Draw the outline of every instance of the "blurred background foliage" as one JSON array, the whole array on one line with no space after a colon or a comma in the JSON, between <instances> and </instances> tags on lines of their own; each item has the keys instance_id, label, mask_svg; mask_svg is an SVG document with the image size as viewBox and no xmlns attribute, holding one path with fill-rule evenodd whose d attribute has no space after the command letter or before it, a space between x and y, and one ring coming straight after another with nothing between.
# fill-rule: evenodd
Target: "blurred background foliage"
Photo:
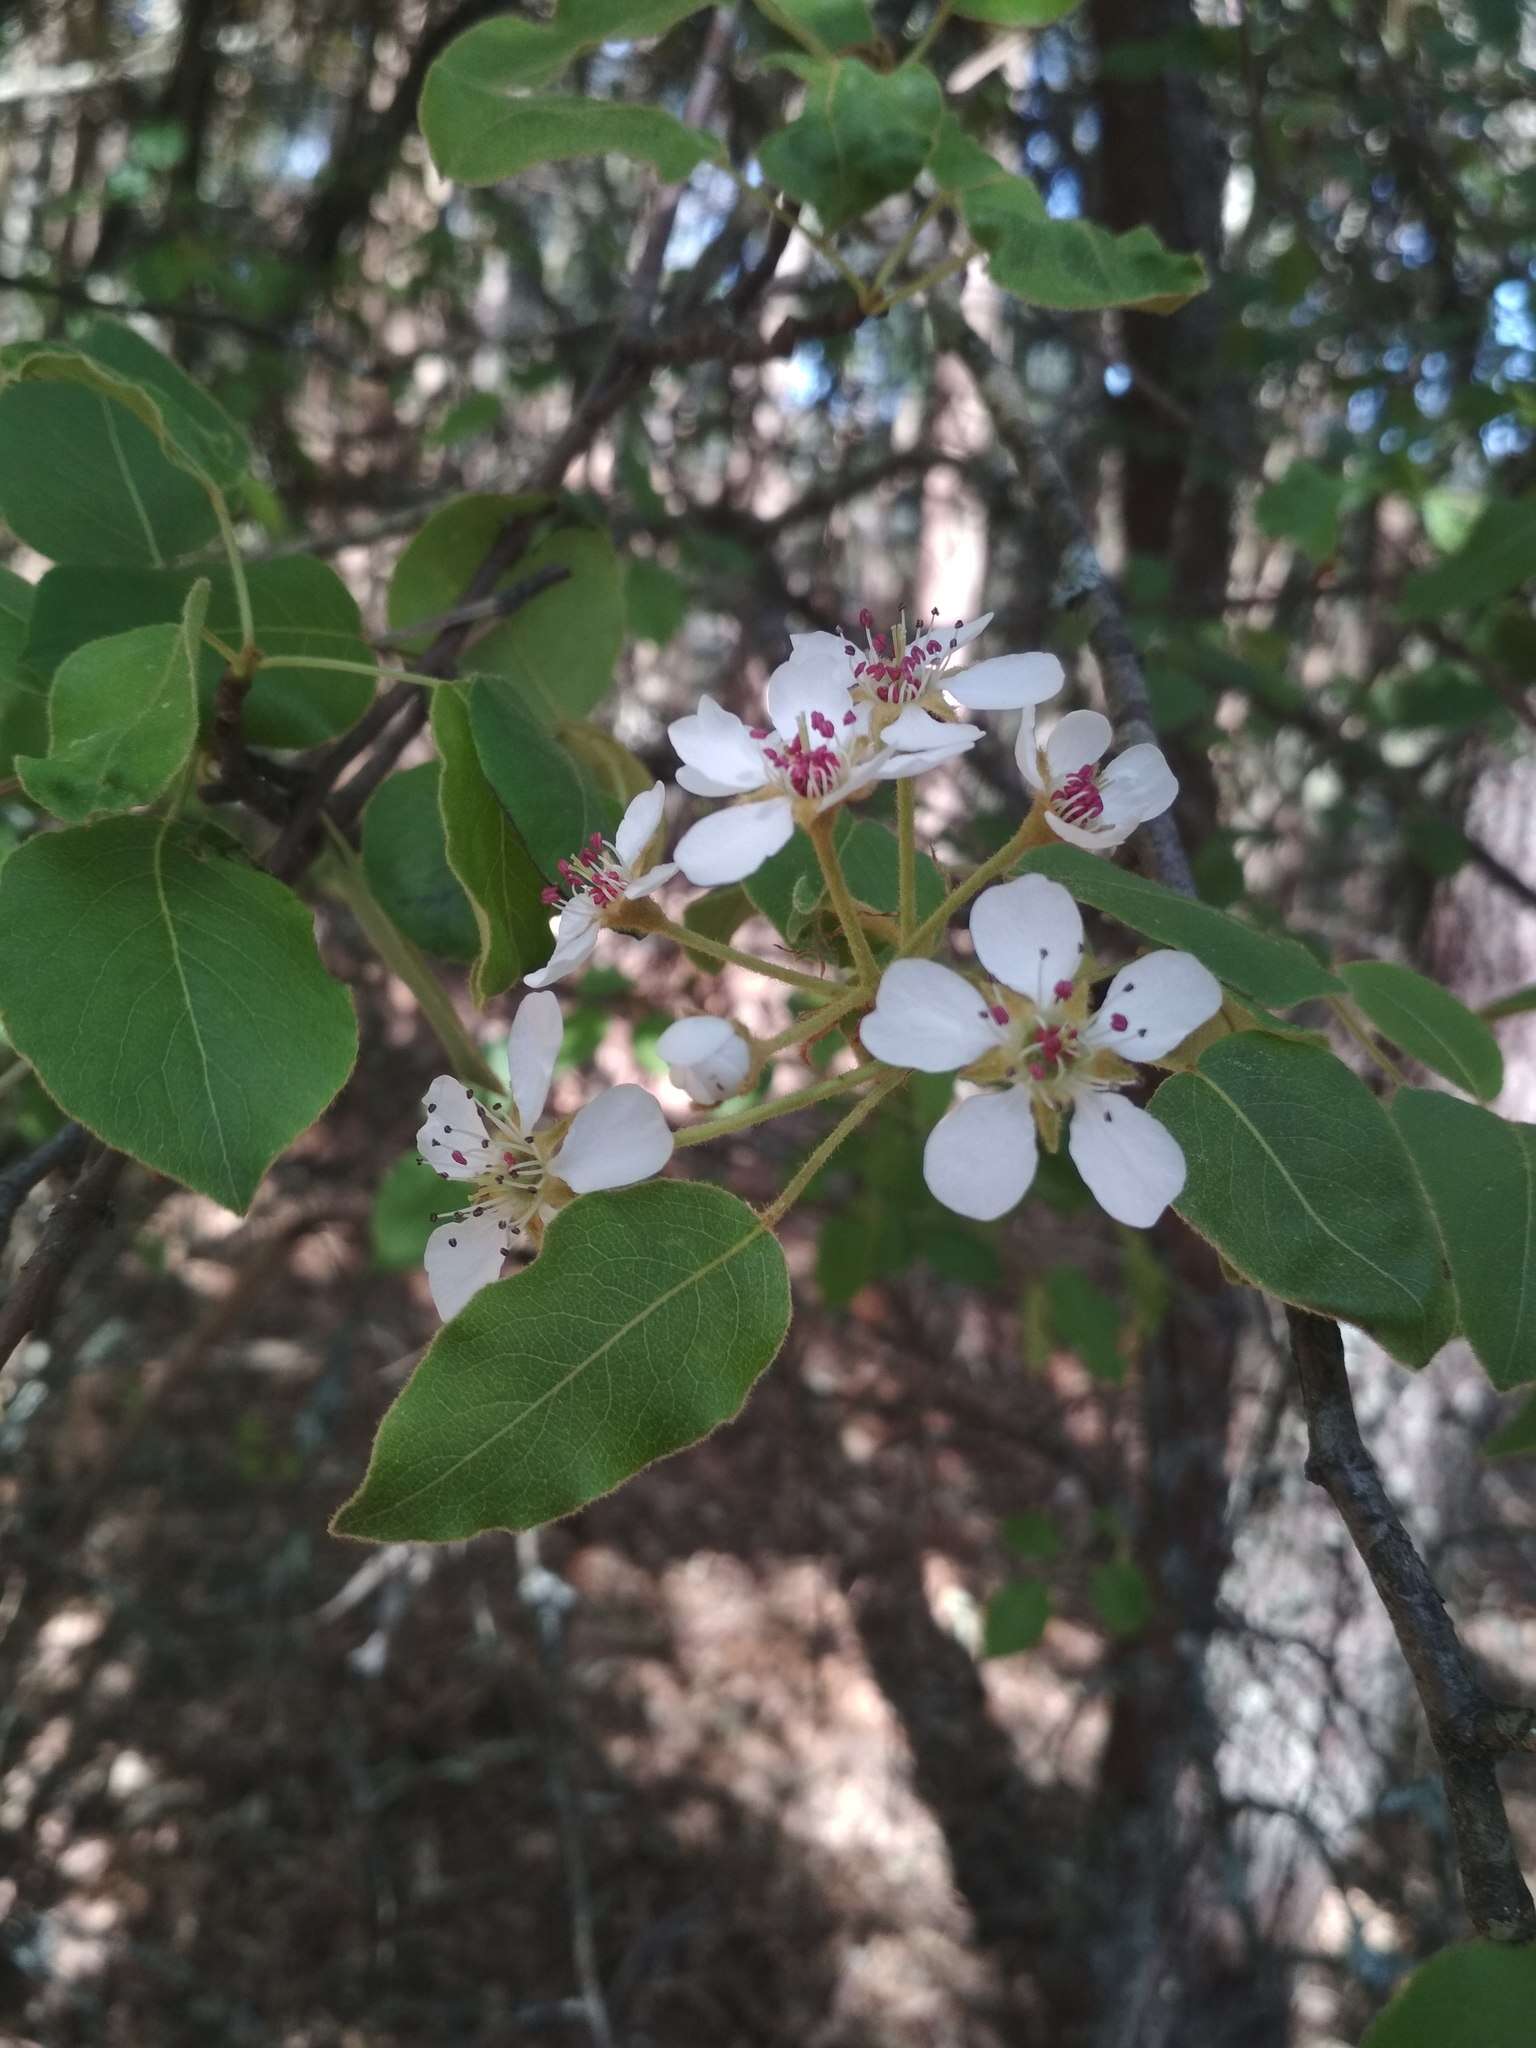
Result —
<instances>
[{"instance_id":1,"label":"blurred background foliage","mask_svg":"<svg viewBox=\"0 0 1536 2048\"><path fill-rule=\"evenodd\" d=\"M1307 1499L1275 1335L1177 1228L1142 1239L1091 1217L1064 1161L1014 1223L976 1230L933 1206L918 1175L924 1091L839 1158L789 1237L808 1311L743 1423L550 1533L545 1554L577 1601L555 1658L508 1545L358 1557L317 1533L429 1323L415 1279L424 1204L399 1159L434 1051L332 905L325 936L378 1025L343 1105L238 1231L163 1190L98 1258L54 1343L24 1354L0 1421L9 1530L0 1605L15 1692L0 1721L0 1817L16 1853L0 1888L0 2011L27 2041L402 2044L552 2038L690 2043L1083 2043L1085 2048L1352 2043L1405 1968L1458 1931L1442 1811L1382 1629L1329 1522ZM1536 118L1530 13L1512 0L1095 0L1044 29L946 20L929 53L975 134L1037 183L1049 210L1203 255L1212 287L1175 315L1046 313L970 281L965 306L1018 375L1127 596L1204 897L1352 956L1418 961L1477 1006L1503 1000L1507 1114L1536 1115L1525 988L1536 980L1531 588L1536 575ZM265 554L332 557L377 628L400 548L443 503L526 475L606 356L650 174L617 159L557 164L479 191L437 177L414 123L427 66L494 5L387 0L19 0L0 19L0 340L71 336L97 307L134 317L250 431L259 464L240 511ZM743 703L796 628L908 603L998 612L991 648L1055 647L1087 693L1078 564L1057 557L965 380L913 303L777 364L660 370L566 480L617 542L623 586L570 652L616 678L606 721L652 771L667 772L663 726L706 688ZM1529 1470L1478 1457L1501 1409L1453 1352L1414 1383L1366 1351L1353 1361L1376 1439L1483 1654L1528 1681L1535 1655ZM429 845L401 871L402 834L435 773L425 752L371 806L361 842L370 882L421 944L464 960L475 933ZM665 262L663 319L707 309L763 255L762 216L707 167L687 187ZM566 1054L585 1061L617 1006L641 1075L679 983L621 953L570 992ZM793 103L772 10L741 9L718 117L738 161ZM653 48L603 47L577 60L572 85L682 108L712 19L697 15ZM995 738L967 764L963 811L932 824L979 853L1015 800L1008 752ZM33 747L40 713L0 575L0 752ZM58 1126L51 1104L16 1065L0 1072L0 1148L19 1154ZM764 315L805 302L806 249L789 240ZM773 1138L729 1164L747 1194L778 1172ZM898 44L927 14L875 0L878 30ZM1516 1824L1536 1840L1536 1782L1511 1772Z\"/></svg>"}]
</instances>

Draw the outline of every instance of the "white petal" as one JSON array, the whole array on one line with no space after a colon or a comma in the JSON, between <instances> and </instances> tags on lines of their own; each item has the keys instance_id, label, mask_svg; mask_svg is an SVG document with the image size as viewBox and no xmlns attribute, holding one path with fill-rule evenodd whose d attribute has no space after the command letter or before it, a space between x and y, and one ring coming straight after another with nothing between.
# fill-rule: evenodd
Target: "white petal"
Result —
<instances>
[{"instance_id":1,"label":"white petal","mask_svg":"<svg viewBox=\"0 0 1536 2048\"><path fill-rule=\"evenodd\" d=\"M885 745L899 751L935 752L940 755L965 750L981 733L981 728L940 719L916 704L908 704L882 731L880 737Z\"/></svg>"},{"instance_id":2,"label":"white petal","mask_svg":"<svg viewBox=\"0 0 1536 2048\"><path fill-rule=\"evenodd\" d=\"M1034 707L1024 706L1015 743L1015 760L1026 786L1037 792L1044 787L1039 764L1039 752Z\"/></svg>"},{"instance_id":3,"label":"white petal","mask_svg":"<svg viewBox=\"0 0 1536 2048\"><path fill-rule=\"evenodd\" d=\"M1067 842L1097 854L1107 853L1124 843L1135 829L1139 821L1133 817L1115 825L1108 824L1103 815L1091 825L1077 825L1061 819L1053 809L1045 812L1046 824L1054 834Z\"/></svg>"},{"instance_id":4,"label":"white petal","mask_svg":"<svg viewBox=\"0 0 1536 2048\"><path fill-rule=\"evenodd\" d=\"M1064 683L1064 670L1058 658L1046 652L994 657L945 677L945 687L969 708L981 710L1012 710L1037 705L1057 695Z\"/></svg>"},{"instance_id":5,"label":"white petal","mask_svg":"<svg viewBox=\"0 0 1536 2048\"><path fill-rule=\"evenodd\" d=\"M1022 1088L973 1095L948 1112L931 1131L925 1147L923 1169L927 1187L942 1204L960 1214L983 1222L1002 1216L1022 1199L1033 1179L1037 1158L1037 1138L1028 1092Z\"/></svg>"},{"instance_id":6,"label":"white petal","mask_svg":"<svg viewBox=\"0 0 1536 2048\"><path fill-rule=\"evenodd\" d=\"M482 1215L444 1223L434 1230L427 1243L424 1264L434 1306L444 1322L455 1316L474 1294L499 1277L507 1238L502 1226L502 1213L498 1205L487 1208Z\"/></svg>"},{"instance_id":7,"label":"white petal","mask_svg":"<svg viewBox=\"0 0 1536 2048\"><path fill-rule=\"evenodd\" d=\"M874 761L874 774L879 780L905 779L951 761L970 749L982 735L982 729L970 724L941 723L940 730L946 736L941 743L922 750L904 751L886 747Z\"/></svg>"},{"instance_id":8,"label":"white petal","mask_svg":"<svg viewBox=\"0 0 1536 2048\"><path fill-rule=\"evenodd\" d=\"M649 896L679 872L676 861L660 863L626 881L625 894L629 899L638 899Z\"/></svg>"},{"instance_id":9,"label":"white petal","mask_svg":"<svg viewBox=\"0 0 1536 2048\"><path fill-rule=\"evenodd\" d=\"M1056 983L1074 981L1082 953L1083 933L1081 914L1074 899L1064 887L1040 875L1028 875L981 891L969 915L971 937L981 963L996 981L1042 1005L1051 1001Z\"/></svg>"},{"instance_id":10,"label":"white petal","mask_svg":"<svg viewBox=\"0 0 1536 2048\"><path fill-rule=\"evenodd\" d=\"M441 1076L434 1080L424 1098L426 1117L415 1137L419 1156L435 1171L448 1180L470 1180L483 1171L490 1144L484 1120L471 1090L452 1077Z\"/></svg>"},{"instance_id":11,"label":"white petal","mask_svg":"<svg viewBox=\"0 0 1536 2048\"><path fill-rule=\"evenodd\" d=\"M1151 1226L1183 1189L1186 1173L1184 1155L1176 1140L1152 1114L1112 1092L1085 1092L1075 1101L1068 1140L1070 1154L1087 1186L1107 1213L1118 1222L1140 1228Z\"/></svg>"},{"instance_id":12,"label":"white petal","mask_svg":"<svg viewBox=\"0 0 1536 2048\"><path fill-rule=\"evenodd\" d=\"M1097 764L1112 743L1113 729L1109 720L1096 711L1080 709L1067 714L1056 723L1044 747L1053 787L1085 766Z\"/></svg>"},{"instance_id":13,"label":"white petal","mask_svg":"<svg viewBox=\"0 0 1536 2048\"><path fill-rule=\"evenodd\" d=\"M1187 952L1165 950L1150 953L1126 965L1114 976L1093 1019L1082 1032L1082 1042L1089 1046L1107 1046L1133 1061L1157 1059L1176 1046L1218 1011L1222 998L1221 986L1207 968Z\"/></svg>"},{"instance_id":14,"label":"white petal","mask_svg":"<svg viewBox=\"0 0 1536 2048\"><path fill-rule=\"evenodd\" d=\"M669 1079L701 1105L711 1106L740 1091L751 1067L751 1048L727 1020L707 1015L679 1019L661 1034L656 1049L669 1065Z\"/></svg>"},{"instance_id":15,"label":"white petal","mask_svg":"<svg viewBox=\"0 0 1536 2048\"><path fill-rule=\"evenodd\" d=\"M593 956L601 926L599 913L587 897L578 894L562 908L557 928L554 952L544 966L525 975L525 983L533 989L541 990L580 968Z\"/></svg>"},{"instance_id":16,"label":"white petal","mask_svg":"<svg viewBox=\"0 0 1536 2048\"><path fill-rule=\"evenodd\" d=\"M521 1129L530 1133L542 1114L562 1037L562 1021L558 999L548 992L540 992L524 998L514 1019L508 1039L509 1082Z\"/></svg>"},{"instance_id":17,"label":"white petal","mask_svg":"<svg viewBox=\"0 0 1536 2048\"><path fill-rule=\"evenodd\" d=\"M703 888L742 881L787 843L794 831L793 805L787 797L729 805L697 822L683 836L675 848L677 863L688 881Z\"/></svg>"},{"instance_id":18,"label":"white petal","mask_svg":"<svg viewBox=\"0 0 1536 2048\"><path fill-rule=\"evenodd\" d=\"M926 960L901 960L886 968L877 991L876 1007L861 1023L860 1036L867 1050L884 1063L931 1073L951 1072L968 1065L998 1043L1002 1033L976 988L950 969Z\"/></svg>"},{"instance_id":19,"label":"white petal","mask_svg":"<svg viewBox=\"0 0 1536 2048\"><path fill-rule=\"evenodd\" d=\"M579 1194L626 1186L660 1172L672 1154L673 1137L658 1103L643 1087L623 1083L604 1092L578 1112L561 1147L551 1162L551 1170Z\"/></svg>"},{"instance_id":20,"label":"white petal","mask_svg":"<svg viewBox=\"0 0 1536 2048\"><path fill-rule=\"evenodd\" d=\"M1115 827L1128 817L1134 825L1163 814L1176 799L1179 782L1157 746L1143 743L1130 748L1110 762L1100 780L1100 792L1105 804L1105 820Z\"/></svg>"},{"instance_id":21,"label":"white petal","mask_svg":"<svg viewBox=\"0 0 1536 2048\"><path fill-rule=\"evenodd\" d=\"M740 793L734 786L684 763L677 772L675 780L678 787L691 794L702 797L716 799L732 797Z\"/></svg>"},{"instance_id":22,"label":"white petal","mask_svg":"<svg viewBox=\"0 0 1536 2048\"><path fill-rule=\"evenodd\" d=\"M697 712L672 722L667 729L673 746L688 770L707 779L712 786L706 791L679 777L679 782L700 794L747 793L762 786L767 774L760 747L741 720L720 707L710 696L703 696Z\"/></svg>"},{"instance_id":23,"label":"white petal","mask_svg":"<svg viewBox=\"0 0 1536 2048\"><path fill-rule=\"evenodd\" d=\"M799 635L790 658L772 673L767 684L767 703L770 722L779 734L792 738L802 721L819 714L838 727L849 704L851 676L843 642L831 634Z\"/></svg>"},{"instance_id":24,"label":"white petal","mask_svg":"<svg viewBox=\"0 0 1536 2048\"><path fill-rule=\"evenodd\" d=\"M616 830L613 843L621 864L628 870L640 860L661 822L664 809L664 785L658 780L650 789L637 795L628 806Z\"/></svg>"}]
</instances>

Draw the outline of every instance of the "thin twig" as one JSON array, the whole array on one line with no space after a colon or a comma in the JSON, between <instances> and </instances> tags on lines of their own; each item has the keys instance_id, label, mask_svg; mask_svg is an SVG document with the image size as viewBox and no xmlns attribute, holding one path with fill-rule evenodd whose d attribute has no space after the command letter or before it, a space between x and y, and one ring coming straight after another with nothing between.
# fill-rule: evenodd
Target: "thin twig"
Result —
<instances>
[{"instance_id":1,"label":"thin twig","mask_svg":"<svg viewBox=\"0 0 1536 2048\"><path fill-rule=\"evenodd\" d=\"M1536 1941L1536 1911L1515 1850L1495 1768L1500 1757L1536 1746L1536 1709L1500 1705L1486 1690L1359 1433L1338 1326L1331 1321L1291 1307L1288 1320L1309 1444L1306 1475L1328 1492L1381 1599L1414 1682L1443 1777L1468 1915L1480 1937L1510 1944Z\"/></svg>"},{"instance_id":2,"label":"thin twig","mask_svg":"<svg viewBox=\"0 0 1536 2048\"><path fill-rule=\"evenodd\" d=\"M15 1215L28 1194L50 1173L77 1166L84 1155L89 1136L79 1124L69 1123L22 1158L0 1172L0 1249L7 1241ZM23 1062L20 1070L27 1071Z\"/></svg>"},{"instance_id":3,"label":"thin twig","mask_svg":"<svg viewBox=\"0 0 1536 2048\"><path fill-rule=\"evenodd\" d=\"M20 1342L47 1318L64 1277L76 1264L92 1231L108 1214L117 1182L127 1162L123 1154L100 1147L92 1147L73 1186L50 1212L34 1251L17 1276L0 1309L0 1367L8 1360Z\"/></svg>"}]
</instances>

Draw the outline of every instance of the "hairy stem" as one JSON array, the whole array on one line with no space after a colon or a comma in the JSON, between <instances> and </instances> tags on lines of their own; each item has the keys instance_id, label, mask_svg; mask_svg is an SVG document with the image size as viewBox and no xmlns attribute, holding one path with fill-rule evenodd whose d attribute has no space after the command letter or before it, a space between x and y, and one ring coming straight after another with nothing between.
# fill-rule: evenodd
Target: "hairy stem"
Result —
<instances>
[{"instance_id":1,"label":"hairy stem","mask_svg":"<svg viewBox=\"0 0 1536 2048\"><path fill-rule=\"evenodd\" d=\"M247 660L254 654L256 646L253 609L243 562L229 511L222 493L213 492L212 501L233 584L242 638L241 656Z\"/></svg>"},{"instance_id":2,"label":"hairy stem","mask_svg":"<svg viewBox=\"0 0 1536 2048\"><path fill-rule=\"evenodd\" d=\"M634 930L638 934L653 933L670 938L683 947L808 991L823 992L830 985L823 979L764 958L692 930L655 911L652 915L617 927Z\"/></svg>"},{"instance_id":3,"label":"hairy stem","mask_svg":"<svg viewBox=\"0 0 1536 2048\"><path fill-rule=\"evenodd\" d=\"M838 915L860 983L867 989L873 989L878 977L877 963L862 926L859 909L849 889L835 845L835 814L823 811L812 823L809 835L818 858L829 895Z\"/></svg>"},{"instance_id":4,"label":"hairy stem","mask_svg":"<svg viewBox=\"0 0 1536 2048\"><path fill-rule=\"evenodd\" d=\"M856 1069L838 1074L788 1094L684 1128L675 1134L674 1143L678 1148L705 1143L795 1112L846 1092L852 1087L867 1082L870 1077L866 1072Z\"/></svg>"}]
</instances>

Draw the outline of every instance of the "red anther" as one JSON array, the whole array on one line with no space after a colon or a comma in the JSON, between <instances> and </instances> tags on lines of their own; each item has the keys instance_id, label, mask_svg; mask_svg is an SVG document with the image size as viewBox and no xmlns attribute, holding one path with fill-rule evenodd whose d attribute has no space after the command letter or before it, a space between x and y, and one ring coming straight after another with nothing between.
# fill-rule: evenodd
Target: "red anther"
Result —
<instances>
[{"instance_id":1,"label":"red anther","mask_svg":"<svg viewBox=\"0 0 1536 2048\"><path fill-rule=\"evenodd\" d=\"M755 741L760 742L768 739L771 735L771 729L767 728L749 728L751 738Z\"/></svg>"},{"instance_id":2,"label":"red anther","mask_svg":"<svg viewBox=\"0 0 1536 2048\"><path fill-rule=\"evenodd\" d=\"M866 671L868 664L861 661L856 664L853 670L853 675L856 680L863 677Z\"/></svg>"},{"instance_id":3,"label":"red anther","mask_svg":"<svg viewBox=\"0 0 1536 2048\"><path fill-rule=\"evenodd\" d=\"M844 713L842 722L845 726L857 723L857 714L852 709Z\"/></svg>"},{"instance_id":4,"label":"red anther","mask_svg":"<svg viewBox=\"0 0 1536 2048\"><path fill-rule=\"evenodd\" d=\"M855 658L858 651L854 645L845 642L844 647L844 652L847 657L851 659Z\"/></svg>"},{"instance_id":5,"label":"red anther","mask_svg":"<svg viewBox=\"0 0 1536 2048\"><path fill-rule=\"evenodd\" d=\"M1112 1030L1122 1033L1129 1029L1129 1022L1125 1015L1117 1012L1112 1015L1109 1021Z\"/></svg>"},{"instance_id":6,"label":"red anther","mask_svg":"<svg viewBox=\"0 0 1536 2048\"><path fill-rule=\"evenodd\" d=\"M467 1160L465 1155L460 1150L454 1150L450 1155L454 1162L462 1166L467 1165Z\"/></svg>"},{"instance_id":7,"label":"red anther","mask_svg":"<svg viewBox=\"0 0 1536 2048\"><path fill-rule=\"evenodd\" d=\"M927 643L925 652L931 657L942 653L942 643L937 639L930 639Z\"/></svg>"},{"instance_id":8,"label":"red anther","mask_svg":"<svg viewBox=\"0 0 1536 2048\"><path fill-rule=\"evenodd\" d=\"M1053 994L1057 1000L1067 1000L1072 996L1074 987L1073 981L1066 979L1061 979L1054 985Z\"/></svg>"},{"instance_id":9,"label":"red anther","mask_svg":"<svg viewBox=\"0 0 1536 2048\"><path fill-rule=\"evenodd\" d=\"M571 865L566 859L558 859L557 864L557 870L569 883L574 879Z\"/></svg>"},{"instance_id":10,"label":"red anther","mask_svg":"<svg viewBox=\"0 0 1536 2048\"><path fill-rule=\"evenodd\" d=\"M560 891L551 886L546 886L540 893L541 901L548 906L559 906L563 901Z\"/></svg>"},{"instance_id":11,"label":"red anther","mask_svg":"<svg viewBox=\"0 0 1536 2048\"><path fill-rule=\"evenodd\" d=\"M889 702L889 693L886 685L882 684L877 686L875 693L878 699L883 702Z\"/></svg>"},{"instance_id":12,"label":"red anther","mask_svg":"<svg viewBox=\"0 0 1536 2048\"><path fill-rule=\"evenodd\" d=\"M1051 803L1065 821L1079 823L1086 819L1099 817L1105 807L1097 786L1096 770L1091 762L1073 772L1052 795Z\"/></svg>"},{"instance_id":13,"label":"red anther","mask_svg":"<svg viewBox=\"0 0 1536 2048\"><path fill-rule=\"evenodd\" d=\"M990 1006L989 1014L994 1022L1001 1026L1006 1026L1009 1021L1009 1013L1005 1006L999 1003Z\"/></svg>"},{"instance_id":14,"label":"red anther","mask_svg":"<svg viewBox=\"0 0 1536 2048\"><path fill-rule=\"evenodd\" d=\"M867 607L860 609L859 620L861 627L868 631L873 627L873 612Z\"/></svg>"},{"instance_id":15,"label":"red anther","mask_svg":"<svg viewBox=\"0 0 1536 2048\"><path fill-rule=\"evenodd\" d=\"M1036 1082L1045 1080L1046 1070L1044 1066L1032 1061L1027 1068L1031 1076Z\"/></svg>"},{"instance_id":16,"label":"red anther","mask_svg":"<svg viewBox=\"0 0 1536 2048\"><path fill-rule=\"evenodd\" d=\"M603 844L601 832L594 831L590 837L588 844L594 853L601 851Z\"/></svg>"},{"instance_id":17,"label":"red anther","mask_svg":"<svg viewBox=\"0 0 1536 2048\"><path fill-rule=\"evenodd\" d=\"M503 1157L504 1163L510 1168L515 1168L517 1164L516 1156L510 1151L503 1151Z\"/></svg>"},{"instance_id":18,"label":"red anther","mask_svg":"<svg viewBox=\"0 0 1536 2048\"><path fill-rule=\"evenodd\" d=\"M872 644L875 651L883 657L888 653L888 641L884 634L876 632L872 636Z\"/></svg>"},{"instance_id":19,"label":"red anther","mask_svg":"<svg viewBox=\"0 0 1536 2048\"><path fill-rule=\"evenodd\" d=\"M831 720L823 713L818 711L813 713L809 721L812 729L824 738L830 739L835 737L835 729Z\"/></svg>"}]
</instances>

